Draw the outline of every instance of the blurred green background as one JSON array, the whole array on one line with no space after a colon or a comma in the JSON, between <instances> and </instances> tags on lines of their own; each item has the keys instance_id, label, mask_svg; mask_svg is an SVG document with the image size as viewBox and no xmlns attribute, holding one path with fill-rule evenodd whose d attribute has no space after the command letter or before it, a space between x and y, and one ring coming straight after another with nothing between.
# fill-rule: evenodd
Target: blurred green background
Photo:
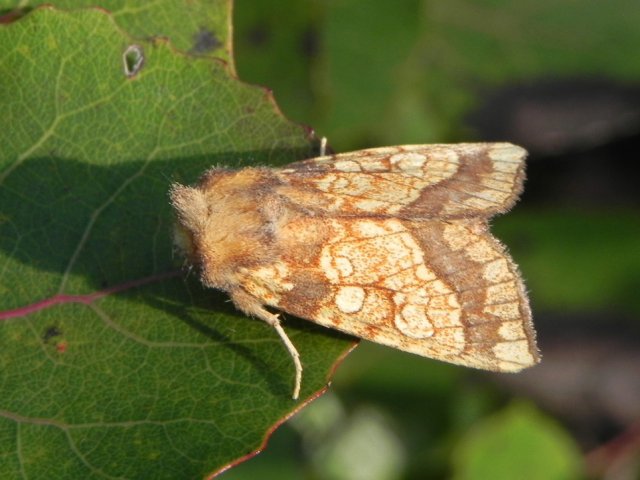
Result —
<instances>
[{"instance_id":1,"label":"blurred green background","mask_svg":"<svg viewBox=\"0 0 640 480\"><path fill-rule=\"evenodd\" d=\"M338 152L376 146L409 143L507 140L523 145L531 152L524 198L514 211L494 221L494 231L509 247L527 281L543 356L542 365L519 375L492 375L445 365L367 343L361 344L338 369L331 390L274 433L264 453L224 474L223 479L302 479L575 479L579 478L640 479L640 203L638 158L640 146L640 6L636 0L520 0L454 0L449 2L410 0L274 0L267 2L236 0L234 10L234 46L238 76L245 81L269 86L286 117L311 126Z\"/></svg>"}]
</instances>

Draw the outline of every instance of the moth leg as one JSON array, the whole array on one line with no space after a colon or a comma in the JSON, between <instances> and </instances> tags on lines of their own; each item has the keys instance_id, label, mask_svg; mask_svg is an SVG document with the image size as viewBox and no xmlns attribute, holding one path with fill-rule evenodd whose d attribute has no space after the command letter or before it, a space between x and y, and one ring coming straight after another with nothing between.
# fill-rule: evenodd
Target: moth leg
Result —
<instances>
[{"instance_id":1,"label":"moth leg","mask_svg":"<svg viewBox=\"0 0 640 480\"><path fill-rule=\"evenodd\" d=\"M266 310L259 300L242 289L237 289L230 292L231 298L238 309L251 316L259 318L274 328L280 337L288 351L293 361L295 368L295 384L292 397L294 400L298 400L301 386L303 368L300 359L300 355L281 325L278 313L274 314Z\"/></svg>"}]
</instances>

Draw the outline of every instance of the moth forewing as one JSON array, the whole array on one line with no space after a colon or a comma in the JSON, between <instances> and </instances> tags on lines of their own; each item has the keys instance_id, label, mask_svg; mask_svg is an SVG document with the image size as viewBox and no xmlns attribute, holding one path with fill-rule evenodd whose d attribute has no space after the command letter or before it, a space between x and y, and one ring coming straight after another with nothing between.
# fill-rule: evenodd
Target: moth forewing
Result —
<instances>
[{"instance_id":1,"label":"moth forewing","mask_svg":"<svg viewBox=\"0 0 640 480\"><path fill-rule=\"evenodd\" d=\"M527 296L517 268L501 244L488 231L487 219L512 207L523 187L525 150L508 143L413 145L372 149L296 162L280 169L248 168L236 171L218 169L206 173L195 188L173 185L170 198L177 212L181 243L189 260L200 267L203 284L227 291L239 309L274 326L289 351L296 366L295 399L299 393L302 369L298 353L286 335L277 316L265 309L266 305L341 331L416 354L467 366L497 371L517 371L539 362Z\"/></svg>"}]
</instances>

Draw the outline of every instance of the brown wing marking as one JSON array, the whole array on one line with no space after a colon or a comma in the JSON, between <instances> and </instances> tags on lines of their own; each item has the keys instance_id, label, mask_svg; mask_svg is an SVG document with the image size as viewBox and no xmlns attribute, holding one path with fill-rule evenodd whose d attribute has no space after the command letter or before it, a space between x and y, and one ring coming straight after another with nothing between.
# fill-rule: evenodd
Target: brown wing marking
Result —
<instances>
[{"instance_id":1,"label":"brown wing marking","mask_svg":"<svg viewBox=\"0 0 640 480\"><path fill-rule=\"evenodd\" d=\"M366 219L342 220L335 219L323 222L322 229L333 241L310 245L306 265L300 263L302 258L284 257L284 263L292 274L288 279L292 288L282 294L274 305L290 313L363 338L421 355L467 366L498 371L516 371L536 363L538 358L527 299L516 268L499 243L487 233L485 225L472 221L402 221L395 219ZM318 225L322 220L305 220Z\"/></svg>"},{"instance_id":2,"label":"brown wing marking","mask_svg":"<svg viewBox=\"0 0 640 480\"><path fill-rule=\"evenodd\" d=\"M528 299L523 282L516 266L503 246L488 231L486 223L474 219L437 223L433 223L427 229L422 222L405 222L423 249L430 265L454 286L462 311L461 321L465 327L466 337L465 349L460 356L472 364L476 362L489 363L489 370L516 371L539 362L539 358Z\"/></svg>"},{"instance_id":3,"label":"brown wing marking","mask_svg":"<svg viewBox=\"0 0 640 480\"><path fill-rule=\"evenodd\" d=\"M507 210L513 205L521 191L524 178L524 161L526 153L522 148L506 143L480 143L476 144L460 144L412 145L365 150L293 163L275 172L282 184L276 191L293 204L321 215L339 216L343 215L392 216L403 218L450 218L470 216L488 217Z\"/></svg>"}]
</instances>

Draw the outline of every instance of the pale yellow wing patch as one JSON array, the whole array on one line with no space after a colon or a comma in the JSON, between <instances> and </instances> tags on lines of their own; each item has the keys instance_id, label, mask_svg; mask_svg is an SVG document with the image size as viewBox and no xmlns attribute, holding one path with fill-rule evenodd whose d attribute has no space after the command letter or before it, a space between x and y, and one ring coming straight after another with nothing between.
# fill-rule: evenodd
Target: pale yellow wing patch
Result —
<instances>
[{"instance_id":1,"label":"pale yellow wing patch","mask_svg":"<svg viewBox=\"0 0 640 480\"><path fill-rule=\"evenodd\" d=\"M402 218L441 218L476 215L487 217L508 210L516 200L522 188L526 150L508 143L470 143L463 144L410 145L372 149L312 159L294 163L274 171L282 184L276 190L294 204L309 210L332 216L350 215L391 216Z\"/></svg>"}]
</instances>

